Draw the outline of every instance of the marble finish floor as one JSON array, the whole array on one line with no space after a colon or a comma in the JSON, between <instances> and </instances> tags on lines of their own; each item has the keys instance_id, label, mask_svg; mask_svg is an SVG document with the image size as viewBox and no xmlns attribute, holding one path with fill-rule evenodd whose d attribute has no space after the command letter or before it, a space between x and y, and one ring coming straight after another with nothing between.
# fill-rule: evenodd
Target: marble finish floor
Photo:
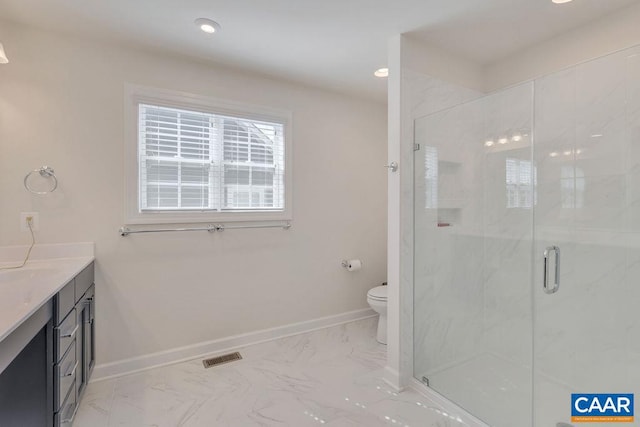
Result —
<instances>
[{"instance_id":1,"label":"marble finish floor","mask_svg":"<svg viewBox=\"0 0 640 427\"><path fill-rule=\"evenodd\" d=\"M525 368L491 354L481 354L471 359L438 372L425 374L429 379L432 388L454 400L461 406L486 422L493 427L510 427L527 424L522 420L530 420L532 416L531 411L532 392L531 375ZM539 424L546 426L554 426L556 422L547 424Z\"/></svg>"},{"instance_id":2,"label":"marble finish floor","mask_svg":"<svg viewBox=\"0 0 640 427\"><path fill-rule=\"evenodd\" d=\"M132 427L291 426L401 426L442 427L481 426L461 411L434 397L427 397L412 390L396 393L381 379L386 355L386 348L375 341L377 318L371 318L333 327L241 348L242 360L204 370L201 359L150 370L118 378L90 383L76 416L75 427L128 426Z\"/></svg>"},{"instance_id":3,"label":"marble finish floor","mask_svg":"<svg viewBox=\"0 0 640 427\"><path fill-rule=\"evenodd\" d=\"M455 401L464 408L493 427L508 427L530 425L527 420L536 419L536 426L572 425L570 413L571 403L571 393L580 392L580 388L572 388L545 374L538 374L535 379L536 398L535 415L532 411L533 389L531 368L519 365L493 354L485 353L441 371L426 374L433 389ZM598 423L599 427L620 424Z\"/></svg>"}]
</instances>

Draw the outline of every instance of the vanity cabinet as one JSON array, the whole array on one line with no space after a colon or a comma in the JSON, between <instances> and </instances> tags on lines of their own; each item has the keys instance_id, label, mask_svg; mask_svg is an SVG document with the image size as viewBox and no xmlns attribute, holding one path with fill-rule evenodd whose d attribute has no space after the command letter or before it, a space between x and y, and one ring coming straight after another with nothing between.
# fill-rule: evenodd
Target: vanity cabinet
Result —
<instances>
[{"instance_id":1,"label":"vanity cabinet","mask_svg":"<svg viewBox=\"0 0 640 427\"><path fill-rule=\"evenodd\" d=\"M77 359L79 363L77 373L77 392L78 396L82 395L87 385L95 363L95 324L94 320L95 310L95 285L92 284L78 303L77 314L77 321L79 325L79 335L82 345L77 346Z\"/></svg>"},{"instance_id":2,"label":"vanity cabinet","mask_svg":"<svg viewBox=\"0 0 640 427\"><path fill-rule=\"evenodd\" d=\"M0 271L0 427L68 427L72 426L79 402L88 384L95 361L95 297L93 251L87 244L48 248L53 253L60 250L67 256L35 259L23 268Z\"/></svg>"},{"instance_id":3,"label":"vanity cabinet","mask_svg":"<svg viewBox=\"0 0 640 427\"><path fill-rule=\"evenodd\" d=\"M31 339L0 374L0 427L49 427L53 425L53 404L52 400L53 382L52 361L53 357L51 349L53 341L52 337L51 310L50 305L34 315L38 320L28 333ZM38 330L33 336L34 329ZM30 339L25 336L24 340Z\"/></svg>"},{"instance_id":4,"label":"vanity cabinet","mask_svg":"<svg viewBox=\"0 0 640 427\"><path fill-rule=\"evenodd\" d=\"M94 364L95 342L94 327L95 301L94 266L93 262L65 285L53 299L53 317L54 333L53 352L54 356L53 373L53 395L54 427L68 427L72 425L78 407L79 401L88 383Z\"/></svg>"}]
</instances>

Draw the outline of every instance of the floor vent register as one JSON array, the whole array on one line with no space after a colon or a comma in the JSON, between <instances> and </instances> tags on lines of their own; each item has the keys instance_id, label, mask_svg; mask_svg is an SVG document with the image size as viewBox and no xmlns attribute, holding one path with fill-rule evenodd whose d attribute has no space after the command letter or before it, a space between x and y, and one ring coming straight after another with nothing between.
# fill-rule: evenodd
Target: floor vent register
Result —
<instances>
[{"instance_id":1,"label":"floor vent register","mask_svg":"<svg viewBox=\"0 0 640 427\"><path fill-rule=\"evenodd\" d=\"M239 352L235 352L216 357L205 359L203 360L203 364L205 368L209 368L227 363L243 359Z\"/></svg>"}]
</instances>

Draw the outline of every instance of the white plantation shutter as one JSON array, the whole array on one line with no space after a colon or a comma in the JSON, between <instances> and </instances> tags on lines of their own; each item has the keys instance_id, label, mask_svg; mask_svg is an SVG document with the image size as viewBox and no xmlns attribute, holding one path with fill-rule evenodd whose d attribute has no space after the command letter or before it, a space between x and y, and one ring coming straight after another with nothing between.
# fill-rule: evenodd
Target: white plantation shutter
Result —
<instances>
[{"instance_id":1,"label":"white plantation shutter","mask_svg":"<svg viewBox=\"0 0 640 427\"><path fill-rule=\"evenodd\" d=\"M138 146L139 176L139 211L283 211L285 198L284 177L284 124L145 104L139 104L139 142Z\"/></svg>"},{"instance_id":2,"label":"white plantation shutter","mask_svg":"<svg viewBox=\"0 0 640 427\"><path fill-rule=\"evenodd\" d=\"M438 149L435 147L427 146L424 151L425 153L425 159L424 163L425 171L426 204L426 209L434 209L438 207L438 182L439 178L438 161Z\"/></svg>"},{"instance_id":3,"label":"white plantation shutter","mask_svg":"<svg viewBox=\"0 0 640 427\"><path fill-rule=\"evenodd\" d=\"M506 188L507 208L531 208L536 202L537 168L533 166L531 161L523 160L512 158L506 158Z\"/></svg>"},{"instance_id":4,"label":"white plantation shutter","mask_svg":"<svg viewBox=\"0 0 640 427\"><path fill-rule=\"evenodd\" d=\"M284 205L284 153L283 126L267 123L227 117L222 117L223 150L222 157L222 194L221 209L282 209Z\"/></svg>"}]
</instances>

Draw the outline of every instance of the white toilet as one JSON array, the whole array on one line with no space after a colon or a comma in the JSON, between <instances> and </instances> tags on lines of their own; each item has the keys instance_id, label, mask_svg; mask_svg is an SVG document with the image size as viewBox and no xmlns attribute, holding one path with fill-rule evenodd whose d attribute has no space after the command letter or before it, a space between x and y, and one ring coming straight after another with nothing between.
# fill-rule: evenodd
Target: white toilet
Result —
<instances>
[{"instance_id":1,"label":"white toilet","mask_svg":"<svg viewBox=\"0 0 640 427\"><path fill-rule=\"evenodd\" d=\"M387 344L387 286L378 286L368 291L367 296L367 301L371 308L379 314L379 318L377 332L377 341L382 344Z\"/></svg>"}]
</instances>

